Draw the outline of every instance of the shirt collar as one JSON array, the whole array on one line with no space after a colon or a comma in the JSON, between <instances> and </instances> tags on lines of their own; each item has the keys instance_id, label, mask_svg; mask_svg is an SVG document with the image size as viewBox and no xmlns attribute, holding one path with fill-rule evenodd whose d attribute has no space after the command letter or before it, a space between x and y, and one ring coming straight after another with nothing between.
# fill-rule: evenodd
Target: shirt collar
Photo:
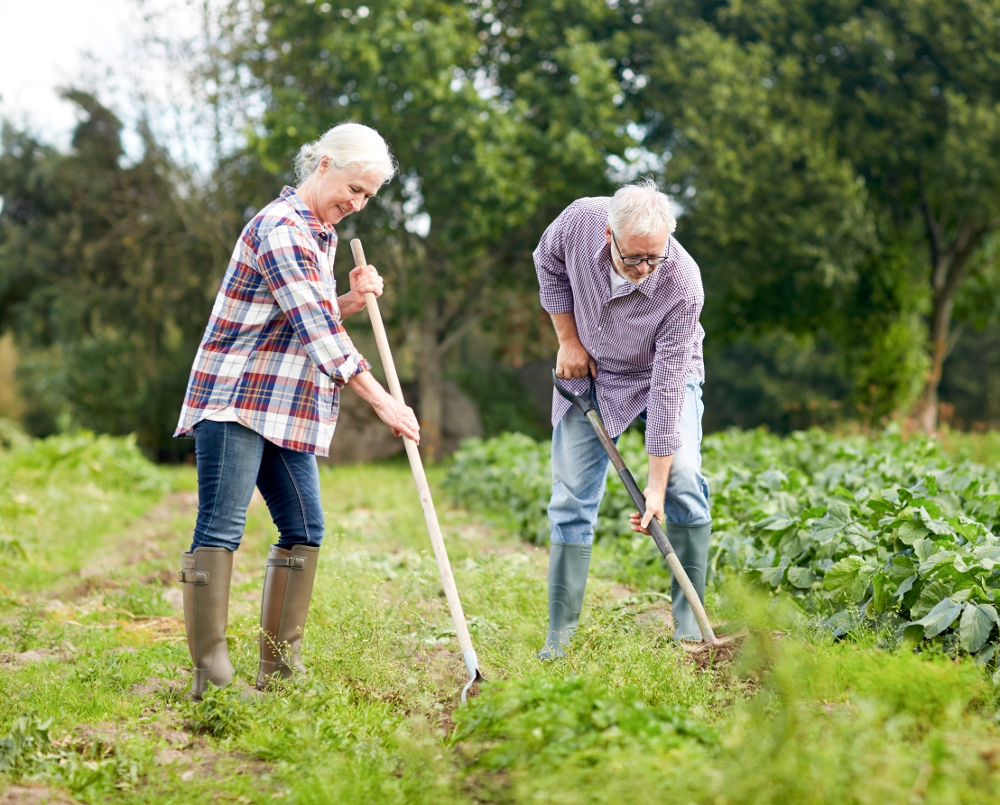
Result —
<instances>
[{"instance_id":1,"label":"shirt collar","mask_svg":"<svg viewBox=\"0 0 1000 805\"><path fill-rule=\"evenodd\" d=\"M619 296L625 296L633 291L637 290L649 299L653 299L661 284L668 281L662 278L674 264L674 240L671 234L668 238L666 261L662 264L644 281L637 286L630 283L618 292L612 294L612 298ZM606 242L594 252L594 259L602 272L607 270L614 271L611 255L611 246ZM608 282L610 292L610 276Z\"/></svg>"},{"instance_id":2,"label":"shirt collar","mask_svg":"<svg viewBox=\"0 0 1000 805\"><path fill-rule=\"evenodd\" d=\"M308 226L311 233L317 240L324 241L328 240L335 241L336 237L336 231L332 225L321 223L315 215L305 204L294 188L290 186L284 186L281 192L280 197L291 205Z\"/></svg>"}]
</instances>

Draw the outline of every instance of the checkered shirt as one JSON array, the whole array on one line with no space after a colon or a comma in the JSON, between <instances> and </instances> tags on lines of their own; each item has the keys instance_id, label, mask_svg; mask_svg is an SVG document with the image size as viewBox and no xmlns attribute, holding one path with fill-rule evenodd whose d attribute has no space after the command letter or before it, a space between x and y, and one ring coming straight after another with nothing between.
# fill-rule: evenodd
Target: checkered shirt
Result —
<instances>
[{"instance_id":1,"label":"checkered shirt","mask_svg":"<svg viewBox=\"0 0 1000 805\"><path fill-rule=\"evenodd\" d=\"M371 367L356 349L342 325L332 264L338 236L332 226L321 224L291 187L284 187L279 198L264 208L246 225L235 248L194 362L175 437L189 436L197 423L216 411L232 406L239 419L274 445L327 457L339 410L339 389L355 375Z\"/></svg>"},{"instance_id":2,"label":"checkered shirt","mask_svg":"<svg viewBox=\"0 0 1000 805\"><path fill-rule=\"evenodd\" d=\"M704 332L698 320L705 299L698 265L672 236L668 241L667 260L638 286L628 284L611 293L611 252L605 236L610 198L582 198L573 203L546 229L533 255L539 283L542 307L549 313L573 313L581 343L597 364L596 388L602 418L611 436L618 437L641 412L647 411L646 450L650 455L673 455L682 444L679 425L688 377L704 378L702 347ZM555 427L572 404L553 391L552 423ZM589 382L585 379L562 381L573 393L584 393Z\"/></svg>"}]
</instances>

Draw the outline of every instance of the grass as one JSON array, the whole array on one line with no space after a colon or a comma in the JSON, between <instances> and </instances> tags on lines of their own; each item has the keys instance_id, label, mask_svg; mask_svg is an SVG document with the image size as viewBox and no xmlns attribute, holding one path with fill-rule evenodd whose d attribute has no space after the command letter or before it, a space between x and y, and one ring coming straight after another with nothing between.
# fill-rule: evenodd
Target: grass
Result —
<instances>
[{"instance_id":1,"label":"grass","mask_svg":"<svg viewBox=\"0 0 1000 805\"><path fill-rule=\"evenodd\" d=\"M602 802L795 803L982 802L1000 791L1000 741L996 690L988 674L971 662L881 650L878 635L837 643L814 631L790 605L729 584L713 613L748 626L749 636L735 656L695 657L669 642L669 609L660 597L614 581L620 560L598 545L581 630L566 660L543 665L533 657L544 638L546 552L512 537L501 514L490 518L446 507L441 493L435 497L466 614L488 683L466 708L457 705L464 674L408 467L398 462L321 470L328 528L303 652L311 674L258 704L246 704L224 689L195 704L183 696L190 679L176 577L177 555L188 546L196 501L192 468L163 468L142 492L127 483L102 483L100 470L53 473L0 457L0 540L19 544L0 558L0 786L46 785L85 802L160 803L226 802L363 803ZM257 610L267 546L277 537L262 501L251 504L244 544L236 558L230 623L231 651L238 673L249 681L255 675ZM432 487L441 482L443 469L430 469Z\"/></svg>"}]
</instances>

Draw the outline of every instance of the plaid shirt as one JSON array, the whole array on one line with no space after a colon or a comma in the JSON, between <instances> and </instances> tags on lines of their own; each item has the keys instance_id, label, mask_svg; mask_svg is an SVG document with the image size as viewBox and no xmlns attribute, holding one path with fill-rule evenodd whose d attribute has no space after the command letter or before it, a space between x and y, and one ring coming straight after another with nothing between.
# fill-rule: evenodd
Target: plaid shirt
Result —
<instances>
[{"instance_id":1,"label":"plaid shirt","mask_svg":"<svg viewBox=\"0 0 1000 805\"><path fill-rule=\"evenodd\" d=\"M240 420L273 444L300 452L327 456L339 410L339 389L356 374L371 368L357 350L342 325L332 265L337 239L333 226L321 224L290 186L283 188L280 197L260 211L244 228L230 262L194 362L175 437L188 436L197 423L216 411L232 406Z\"/></svg>"},{"instance_id":2,"label":"plaid shirt","mask_svg":"<svg viewBox=\"0 0 1000 805\"><path fill-rule=\"evenodd\" d=\"M583 198L573 203L548 227L533 255L538 277L542 307L549 313L573 313L581 343L597 363L596 389L602 417L611 436L618 437L641 412L647 411L646 450L650 455L673 455L682 444L679 428L687 378L704 379L702 347L704 332L698 321L705 297L697 264L673 237L668 240L667 260L637 287L627 283L612 294L610 278L611 252L605 236L610 198ZM552 423L555 428L571 404L553 391ZM563 381L575 394L587 390L587 379Z\"/></svg>"}]
</instances>

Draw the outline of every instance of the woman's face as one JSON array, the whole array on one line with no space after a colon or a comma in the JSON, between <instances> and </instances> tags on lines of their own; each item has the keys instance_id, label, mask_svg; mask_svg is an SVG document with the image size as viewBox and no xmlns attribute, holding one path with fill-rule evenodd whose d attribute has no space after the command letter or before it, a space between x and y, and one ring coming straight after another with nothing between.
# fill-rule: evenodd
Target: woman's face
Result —
<instances>
[{"instance_id":1,"label":"woman's face","mask_svg":"<svg viewBox=\"0 0 1000 805\"><path fill-rule=\"evenodd\" d=\"M300 189L304 201L323 223L335 225L352 213L361 210L377 192L381 186L381 176L371 171L365 173L358 169L337 170L330 167L325 159Z\"/></svg>"}]
</instances>

